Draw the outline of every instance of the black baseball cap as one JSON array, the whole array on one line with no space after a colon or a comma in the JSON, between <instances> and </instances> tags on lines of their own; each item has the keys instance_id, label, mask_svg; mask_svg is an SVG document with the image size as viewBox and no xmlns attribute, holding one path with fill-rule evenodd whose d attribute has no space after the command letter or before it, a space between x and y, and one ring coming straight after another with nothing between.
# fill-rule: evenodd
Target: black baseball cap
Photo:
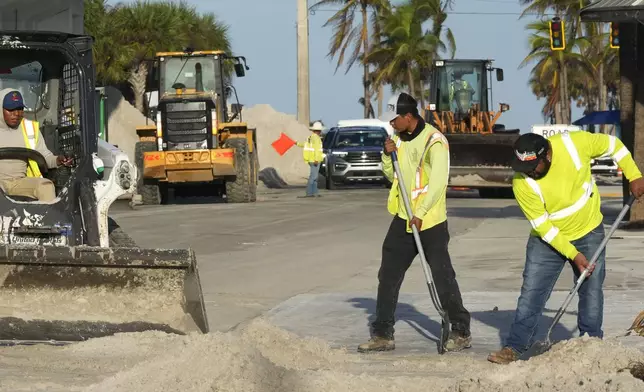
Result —
<instances>
[{"instance_id":1,"label":"black baseball cap","mask_svg":"<svg viewBox=\"0 0 644 392\"><path fill-rule=\"evenodd\" d=\"M549 144L546 138L536 133L526 133L519 137L513 146L514 154L511 164L513 170L517 172L528 173L536 169L541 159L546 157L549 148Z\"/></svg>"},{"instance_id":2,"label":"black baseball cap","mask_svg":"<svg viewBox=\"0 0 644 392\"><path fill-rule=\"evenodd\" d=\"M387 109L380 118L380 120L388 123L392 121L399 115L403 115L409 113L415 113L418 109L418 104L416 100L410 95L404 92L402 92L397 95L393 96L388 102Z\"/></svg>"}]
</instances>

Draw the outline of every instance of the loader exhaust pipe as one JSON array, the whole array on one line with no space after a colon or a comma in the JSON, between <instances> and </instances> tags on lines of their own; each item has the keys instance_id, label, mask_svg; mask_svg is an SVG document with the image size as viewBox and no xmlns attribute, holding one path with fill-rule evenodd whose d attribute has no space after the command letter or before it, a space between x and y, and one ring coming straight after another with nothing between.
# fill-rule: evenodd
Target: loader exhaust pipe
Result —
<instances>
[{"instance_id":1,"label":"loader exhaust pipe","mask_svg":"<svg viewBox=\"0 0 644 392\"><path fill-rule=\"evenodd\" d=\"M0 341L79 341L126 332L137 332L152 330L181 334L197 331L208 333L209 329L195 255L191 249L163 249L79 247L0 245Z\"/></svg>"}]
</instances>

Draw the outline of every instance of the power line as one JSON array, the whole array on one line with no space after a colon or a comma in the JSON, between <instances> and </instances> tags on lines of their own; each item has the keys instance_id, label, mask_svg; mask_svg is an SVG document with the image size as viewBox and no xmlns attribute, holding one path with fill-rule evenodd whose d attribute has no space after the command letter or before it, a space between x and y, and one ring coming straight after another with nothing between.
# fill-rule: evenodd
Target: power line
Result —
<instances>
[{"instance_id":1,"label":"power line","mask_svg":"<svg viewBox=\"0 0 644 392\"><path fill-rule=\"evenodd\" d=\"M546 13L530 12L526 13L516 12L467 12L449 11L444 14L451 15L469 15L492 16L503 16L501 15L510 16L522 16L520 15L529 16L557 16L553 13ZM315 10L310 10L310 14L314 15L318 12L336 12L341 11L338 9L319 9ZM498 1L498 2L506 3L502 1ZM491 3L495 1L490 0Z\"/></svg>"}]
</instances>

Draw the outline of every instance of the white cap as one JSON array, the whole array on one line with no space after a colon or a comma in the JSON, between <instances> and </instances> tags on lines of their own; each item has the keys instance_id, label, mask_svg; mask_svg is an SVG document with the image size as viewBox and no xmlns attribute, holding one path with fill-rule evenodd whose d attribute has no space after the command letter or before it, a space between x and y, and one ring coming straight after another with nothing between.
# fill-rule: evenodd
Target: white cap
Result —
<instances>
[{"instance_id":1,"label":"white cap","mask_svg":"<svg viewBox=\"0 0 644 392\"><path fill-rule=\"evenodd\" d=\"M418 108L418 105L415 99L405 92L402 92L392 97L391 97L387 104L387 110L381 115L380 120L389 123L395 119L398 115L403 114L409 113L413 107Z\"/></svg>"},{"instance_id":2,"label":"white cap","mask_svg":"<svg viewBox=\"0 0 644 392\"><path fill-rule=\"evenodd\" d=\"M324 129L324 127L321 121L316 121L308 128L312 131L323 131Z\"/></svg>"}]
</instances>

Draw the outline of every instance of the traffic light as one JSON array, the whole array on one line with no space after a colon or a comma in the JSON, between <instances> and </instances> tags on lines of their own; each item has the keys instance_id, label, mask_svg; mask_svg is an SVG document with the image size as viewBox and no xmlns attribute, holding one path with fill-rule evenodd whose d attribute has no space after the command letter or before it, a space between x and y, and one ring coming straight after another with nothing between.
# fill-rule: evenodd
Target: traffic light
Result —
<instances>
[{"instance_id":1,"label":"traffic light","mask_svg":"<svg viewBox=\"0 0 644 392\"><path fill-rule=\"evenodd\" d=\"M618 23L612 22L610 24L610 47L613 48L619 48L619 27Z\"/></svg>"},{"instance_id":2,"label":"traffic light","mask_svg":"<svg viewBox=\"0 0 644 392\"><path fill-rule=\"evenodd\" d=\"M550 28L550 34L551 50L565 50L564 22L558 18L554 18L553 20L549 22Z\"/></svg>"}]
</instances>

